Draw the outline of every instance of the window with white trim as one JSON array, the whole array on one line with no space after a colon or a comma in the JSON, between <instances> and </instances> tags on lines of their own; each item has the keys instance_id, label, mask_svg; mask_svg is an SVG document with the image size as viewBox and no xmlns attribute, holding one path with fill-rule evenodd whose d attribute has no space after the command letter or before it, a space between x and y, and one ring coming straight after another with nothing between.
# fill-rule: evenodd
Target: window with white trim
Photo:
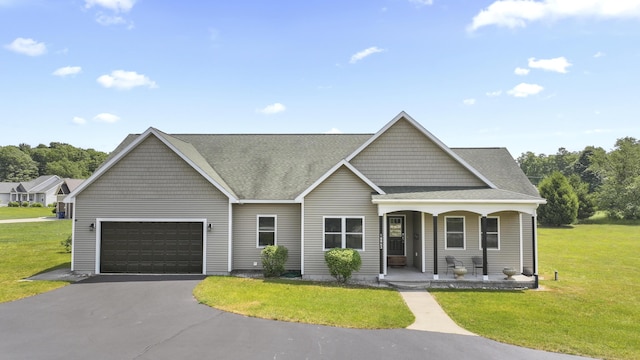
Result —
<instances>
[{"instance_id":1,"label":"window with white trim","mask_svg":"<svg viewBox=\"0 0 640 360\"><path fill-rule=\"evenodd\" d=\"M487 249L491 249L500 250L500 234L499 217L487 217L486 223L487 241ZM479 246L482 251L482 219L480 216L480 244Z\"/></svg>"},{"instance_id":2,"label":"window with white trim","mask_svg":"<svg viewBox=\"0 0 640 360\"><path fill-rule=\"evenodd\" d=\"M277 219L276 215L257 215L257 247L260 248L265 247L271 245L276 245L277 235L276 229L277 225Z\"/></svg>"},{"instance_id":3,"label":"window with white trim","mask_svg":"<svg viewBox=\"0 0 640 360\"><path fill-rule=\"evenodd\" d=\"M445 239L446 237L445 246L446 249L465 249L465 218L461 216L446 216L445 219Z\"/></svg>"},{"instance_id":4,"label":"window with white trim","mask_svg":"<svg viewBox=\"0 0 640 360\"><path fill-rule=\"evenodd\" d=\"M364 250L364 217L323 217L323 229L324 249L341 248L349 248L359 250Z\"/></svg>"}]
</instances>

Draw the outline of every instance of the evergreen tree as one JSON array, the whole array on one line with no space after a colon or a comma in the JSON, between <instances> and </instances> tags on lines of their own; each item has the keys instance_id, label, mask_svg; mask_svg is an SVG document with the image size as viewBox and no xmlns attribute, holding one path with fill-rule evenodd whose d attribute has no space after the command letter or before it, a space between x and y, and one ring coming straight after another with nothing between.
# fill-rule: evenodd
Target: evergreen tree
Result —
<instances>
[{"instance_id":1,"label":"evergreen tree","mask_svg":"<svg viewBox=\"0 0 640 360\"><path fill-rule=\"evenodd\" d=\"M541 181L539 187L539 191L542 197L546 199L547 203L540 206L538 212L538 218L541 224L555 226L566 225L575 222L577 218L578 208L578 197L566 177L558 171Z\"/></svg>"}]
</instances>

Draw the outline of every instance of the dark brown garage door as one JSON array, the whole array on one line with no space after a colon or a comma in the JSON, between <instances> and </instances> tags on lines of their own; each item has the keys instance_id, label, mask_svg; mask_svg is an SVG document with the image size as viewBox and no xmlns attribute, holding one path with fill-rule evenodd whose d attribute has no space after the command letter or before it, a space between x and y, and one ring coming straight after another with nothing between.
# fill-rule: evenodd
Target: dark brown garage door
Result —
<instances>
[{"instance_id":1,"label":"dark brown garage door","mask_svg":"<svg viewBox=\"0 0 640 360\"><path fill-rule=\"evenodd\" d=\"M100 273L163 273L202 273L203 251L203 222L101 222L101 240Z\"/></svg>"}]
</instances>

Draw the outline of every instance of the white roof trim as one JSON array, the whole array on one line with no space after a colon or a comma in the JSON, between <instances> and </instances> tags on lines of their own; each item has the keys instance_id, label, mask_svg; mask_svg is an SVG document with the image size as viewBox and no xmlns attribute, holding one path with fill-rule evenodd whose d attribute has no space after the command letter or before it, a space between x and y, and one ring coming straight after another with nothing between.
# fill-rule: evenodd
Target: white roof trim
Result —
<instances>
[{"instance_id":1,"label":"white roof trim","mask_svg":"<svg viewBox=\"0 0 640 360\"><path fill-rule=\"evenodd\" d=\"M399 120L404 118L406 120L449 155L457 161L481 180L488 186L497 190L498 187L482 174L470 165L454 152L447 146L410 116L404 111L402 111L381 129L362 145L346 158L346 161L350 161L366 148L374 141L384 133Z\"/></svg>"},{"instance_id":2,"label":"white roof trim","mask_svg":"<svg viewBox=\"0 0 640 360\"><path fill-rule=\"evenodd\" d=\"M187 157L164 138L157 130L151 127L135 139L115 156L102 166L65 198L64 202L74 202L75 197L128 154L152 134L175 153L201 175L206 179L233 202L237 202L238 201L234 195L230 193L222 186L208 175L206 172L196 165Z\"/></svg>"},{"instance_id":3,"label":"white roof trim","mask_svg":"<svg viewBox=\"0 0 640 360\"><path fill-rule=\"evenodd\" d=\"M236 202L241 205L244 204L296 204L299 203L295 200L265 200L245 199L240 199Z\"/></svg>"},{"instance_id":4,"label":"white roof trim","mask_svg":"<svg viewBox=\"0 0 640 360\"><path fill-rule=\"evenodd\" d=\"M295 198L295 202L302 202L305 197L318 186L326 180L330 176L337 171L340 167L344 166L346 167L359 178L368 185L379 194L387 194L346 160L343 159L335 165L317 180L308 188Z\"/></svg>"},{"instance_id":5,"label":"white roof trim","mask_svg":"<svg viewBox=\"0 0 640 360\"><path fill-rule=\"evenodd\" d=\"M411 203L438 204L467 204L465 203L474 204L546 204L546 199L536 199L526 200L522 199L518 200L509 200L487 199L484 200L480 199L472 199L468 200L458 199L372 199L372 203L377 204Z\"/></svg>"}]
</instances>

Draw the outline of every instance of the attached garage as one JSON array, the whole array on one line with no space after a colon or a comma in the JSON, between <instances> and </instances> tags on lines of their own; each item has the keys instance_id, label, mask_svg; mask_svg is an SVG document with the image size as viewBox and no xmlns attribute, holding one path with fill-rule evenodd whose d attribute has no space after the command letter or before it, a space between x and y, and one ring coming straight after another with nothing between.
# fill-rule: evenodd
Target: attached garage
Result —
<instances>
[{"instance_id":1,"label":"attached garage","mask_svg":"<svg viewBox=\"0 0 640 360\"><path fill-rule=\"evenodd\" d=\"M137 273L160 274L203 274L204 223L200 221L188 222L148 221L108 221L104 220L99 222L100 240L100 273Z\"/></svg>"}]
</instances>

